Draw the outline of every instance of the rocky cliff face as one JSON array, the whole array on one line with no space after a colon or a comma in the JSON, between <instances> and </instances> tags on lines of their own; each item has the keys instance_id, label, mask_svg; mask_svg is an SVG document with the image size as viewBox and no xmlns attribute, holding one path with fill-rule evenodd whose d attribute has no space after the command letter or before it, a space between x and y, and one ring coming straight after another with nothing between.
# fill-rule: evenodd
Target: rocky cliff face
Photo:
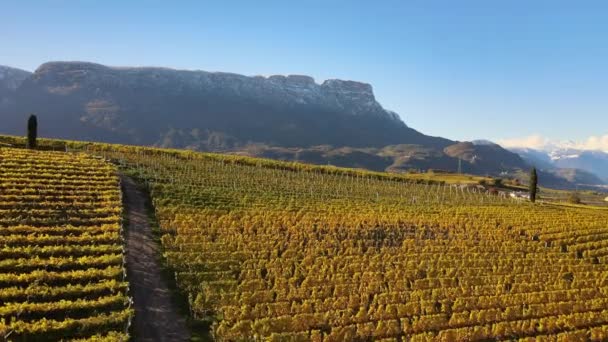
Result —
<instances>
[{"instance_id":1,"label":"rocky cliff face","mask_svg":"<svg viewBox=\"0 0 608 342\"><path fill-rule=\"evenodd\" d=\"M41 134L56 137L179 147L193 146L202 150L226 150L253 143L262 143L280 146L310 146L326 144L337 146L383 146L402 143L433 145L439 147L448 146L452 141L424 135L406 126L395 113L384 109L375 99L371 85L354 81L330 80L318 84L311 77L298 75L261 77L251 77L228 73L174 70L163 68L118 68L83 62L50 62L42 65L17 88L16 95L16 111L3 114L14 122L23 122L29 112L39 115Z\"/></svg>"},{"instance_id":2,"label":"rocky cliff face","mask_svg":"<svg viewBox=\"0 0 608 342\"><path fill-rule=\"evenodd\" d=\"M185 93L197 93L202 96L212 93L279 105L308 105L321 107L327 110L342 111L352 115L366 115L393 120L397 124L403 124L396 114L385 110L375 99L371 85L365 83L333 79L317 84L310 76L296 75L276 75L268 77L258 76L250 77L231 73L196 71L185 71L162 68L125 68L109 67L97 64L81 62L52 62L41 65L34 73L33 83L45 86L48 92L64 95L68 95L85 90L99 91L117 89L123 90L154 89L161 89L168 95L179 95Z\"/></svg>"}]
</instances>

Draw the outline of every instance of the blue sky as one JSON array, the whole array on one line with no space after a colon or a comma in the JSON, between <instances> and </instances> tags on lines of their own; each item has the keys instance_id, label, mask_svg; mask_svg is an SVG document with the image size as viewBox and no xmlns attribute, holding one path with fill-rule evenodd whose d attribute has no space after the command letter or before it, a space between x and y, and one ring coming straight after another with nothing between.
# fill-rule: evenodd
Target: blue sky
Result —
<instances>
[{"instance_id":1,"label":"blue sky","mask_svg":"<svg viewBox=\"0 0 608 342\"><path fill-rule=\"evenodd\" d=\"M550 140L587 140L590 136L608 137L608 2L602 1L342 1L109 1L3 1L0 5L0 64L33 70L41 63L52 60L83 60L122 66L140 65L235 72L249 75L308 74L320 82L328 78L350 79L372 83L377 98L385 108L398 112L407 124L427 134L462 140L485 138L493 140L532 136Z\"/></svg>"}]
</instances>

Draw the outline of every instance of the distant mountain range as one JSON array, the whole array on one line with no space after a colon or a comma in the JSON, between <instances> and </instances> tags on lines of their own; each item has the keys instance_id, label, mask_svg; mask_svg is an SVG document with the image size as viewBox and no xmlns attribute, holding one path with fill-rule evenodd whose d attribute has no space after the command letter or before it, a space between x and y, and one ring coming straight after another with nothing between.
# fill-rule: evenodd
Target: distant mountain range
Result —
<instances>
[{"instance_id":1,"label":"distant mountain range","mask_svg":"<svg viewBox=\"0 0 608 342\"><path fill-rule=\"evenodd\" d=\"M579 184L604 184L608 183L608 153L602 151L584 150L573 148L552 146L548 146L542 149L520 148L510 148L510 150L518 154L529 164L545 170L570 170L571 178L576 179L575 182Z\"/></svg>"},{"instance_id":2,"label":"distant mountain range","mask_svg":"<svg viewBox=\"0 0 608 342\"><path fill-rule=\"evenodd\" d=\"M370 84L333 79L318 84L310 77L301 75L253 77L221 72L188 71L159 68L110 67L86 62L52 62L41 65L34 73L0 66L0 133L22 135L27 117L32 112L38 116L40 136L214 151L341 166L393 171L438 169L488 175L514 175L530 165L518 155L488 141L460 142L425 135L406 125L395 112L384 109L376 100ZM540 180L547 185L567 187L572 183L560 174L548 174Z\"/></svg>"}]
</instances>

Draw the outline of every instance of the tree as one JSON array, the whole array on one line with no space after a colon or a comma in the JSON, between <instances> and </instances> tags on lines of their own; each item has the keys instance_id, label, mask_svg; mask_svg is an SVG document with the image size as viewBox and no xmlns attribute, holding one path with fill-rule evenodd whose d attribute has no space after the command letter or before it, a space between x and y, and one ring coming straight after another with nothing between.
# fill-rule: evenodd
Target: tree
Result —
<instances>
[{"instance_id":1,"label":"tree","mask_svg":"<svg viewBox=\"0 0 608 342\"><path fill-rule=\"evenodd\" d=\"M537 181L538 183L536 168L532 168L530 175L530 187L529 185L530 198L531 202L535 202L536 198L537 190Z\"/></svg>"},{"instance_id":2,"label":"tree","mask_svg":"<svg viewBox=\"0 0 608 342\"><path fill-rule=\"evenodd\" d=\"M32 114L29 118L27 124L27 148L30 149L35 149L37 145L37 118L36 116Z\"/></svg>"}]
</instances>

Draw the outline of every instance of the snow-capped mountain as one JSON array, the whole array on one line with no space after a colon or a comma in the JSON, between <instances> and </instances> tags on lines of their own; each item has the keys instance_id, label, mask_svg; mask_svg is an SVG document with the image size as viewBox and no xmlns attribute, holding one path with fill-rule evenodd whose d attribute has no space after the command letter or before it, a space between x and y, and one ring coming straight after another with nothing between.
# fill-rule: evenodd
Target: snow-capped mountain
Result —
<instances>
[{"instance_id":1,"label":"snow-capped mountain","mask_svg":"<svg viewBox=\"0 0 608 342\"><path fill-rule=\"evenodd\" d=\"M562 150L556 150L548 152L548 156L549 156L551 160L556 161L568 159L579 158L581 154L584 151L569 149L566 149Z\"/></svg>"},{"instance_id":2,"label":"snow-capped mountain","mask_svg":"<svg viewBox=\"0 0 608 342\"><path fill-rule=\"evenodd\" d=\"M607 181L608 181L608 153L601 151L577 150L570 149L564 150L552 151L550 155L555 165L562 168L575 168L585 170L594 174Z\"/></svg>"},{"instance_id":3,"label":"snow-capped mountain","mask_svg":"<svg viewBox=\"0 0 608 342\"><path fill-rule=\"evenodd\" d=\"M534 165L538 168L548 170L553 168L564 169L576 169L585 171L596 176L605 182L608 182L608 153L597 150L585 150L575 148L576 144L572 143L570 146L562 144L558 145L549 145L542 149L522 148L508 148L513 152L517 153L530 164Z\"/></svg>"}]
</instances>

